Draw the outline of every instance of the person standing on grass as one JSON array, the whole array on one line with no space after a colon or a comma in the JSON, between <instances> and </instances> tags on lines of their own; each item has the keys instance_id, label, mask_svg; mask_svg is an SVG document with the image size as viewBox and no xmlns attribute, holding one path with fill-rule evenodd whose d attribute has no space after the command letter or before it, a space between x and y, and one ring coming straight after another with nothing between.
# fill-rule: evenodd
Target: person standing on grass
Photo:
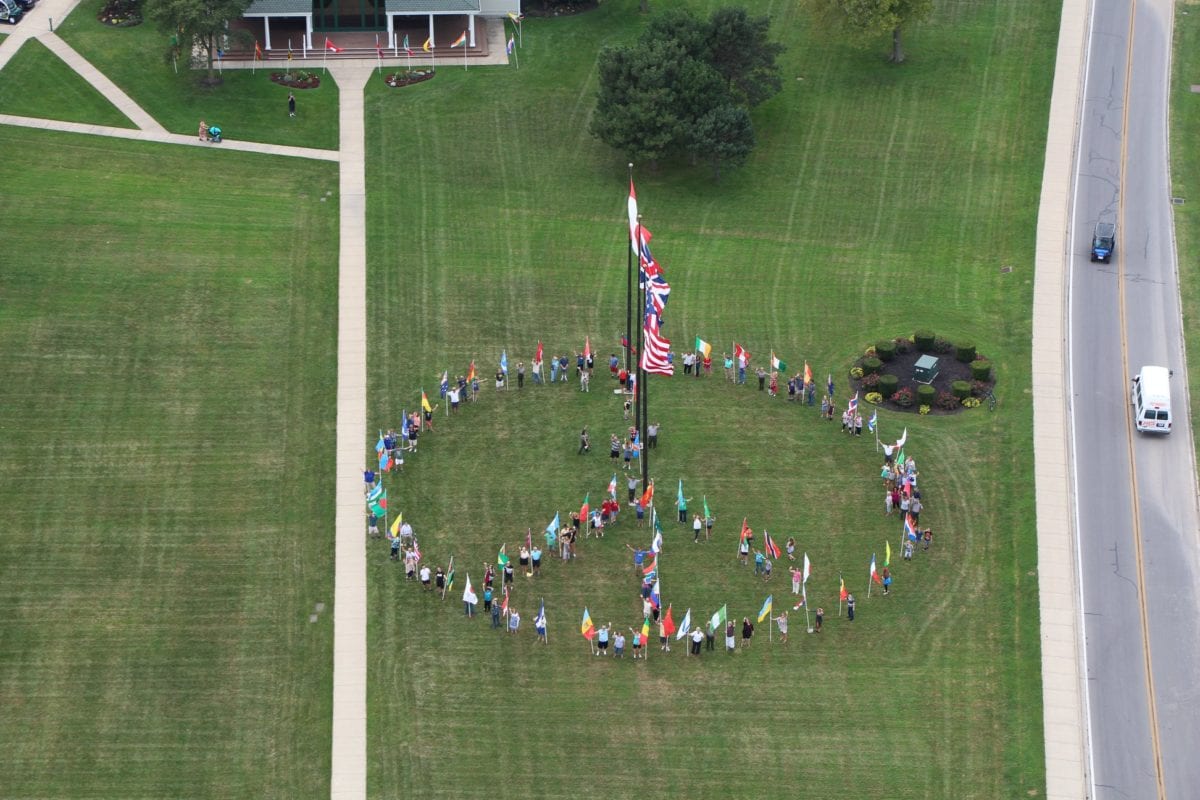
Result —
<instances>
[{"instance_id":1,"label":"person standing on grass","mask_svg":"<svg viewBox=\"0 0 1200 800\"><path fill-rule=\"evenodd\" d=\"M697 625L692 632L691 637L692 642L691 655L698 656L701 654L701 647L703 640L704 642L705 635L701 628Z\"/></svg>"},{"instance_id":2,"label":"person standing on grass","mask_svg":"<svg viewBox=\"0 0 1200 800\"><path fill-rule=\"evenodd\" d=\"M486 613L490 613L492 608L493 592L490 586L484 589L483 600L484 610Z\"/></svg>"},{"instance_id":3,"label":"person standing on grass","mask_svg":"<svg viewBox=\"0 0 1200 800\"><path fill-rule=\"evenodd\" d=\"M610 370L610 376L613 378L617 378L620 368L620 362L618 358L615 354L610 354L609 364Z\"/></svg>"},{"instance_id":4,"label":"person standing on grass","mask_svg":"<svg viewBox=\"0 0 1200 800\"><path fill-rule=\"evenodd\" d=\"M803 572L800 568L792 567L790 571L792 582L792 593L797 595L800 594L803 577Z\"/></svg>"},{"instance_id":5,"label":"person standing on grass","mask_svg":"<svg viewBox=\"0 0 1200 800\"><path fill-rule=\"evenodd\" d=\"M660 427L659 423L656 421L647 426L647 447L650 449L657 449L658 437Z\"/></svg>"},{"instance_id":6,"label":"person standing on grass","mask_svg":"<svg viewBox=\"0 0 1200 800\"><path fill-rule=\"evenodd\" d=\"M854 435L860 437L862 436L863 420L861 413L855 413L854 418Z\"/></svg>"},{"instance_id":7,"label":"person standing on grass","mask_svg":"<svg viewBox=\"0 0 1200 800\"><path fill-rule=\"evenodd\" d=\"M645 507L640 498L636 503L636 512L637 525L639 528L643 526L645 515Z\"/></svg>"},{"instance_id":8,"label":"person standing on grass","mask_svg":"<svg viewBox=\"0 0 1200 800\"><path fill-rule=\"evenodd\" d=\"M557 381L559 369L559 359L558 355L553 355L550 361L551 373L550 382L553 383Z\"/></svg>"},{"instance_id":9,"label":"person standing on grass","mask_svg":"<svg viewBox=\"0 0 1200 800\"><path fill-rule=\"evenodd\" d=\"M677 499L677 510L680 524L686 524L687 520L687 513L688 511L687 502L693 498L685 498L680 494Z\"/></svg>"},{"instance_id":10,"label":"person standing on grass","mask_svg":"<svg viewBox=\"0 0 1200 800\"><path fill-rule=\"evenodd\" d=\"M597 635L597 648L596 655L601 656L607 655L607 649L609 644L611 623L601 627Z\"/></svg>"},{"instance_id":11,"label":"person standing on grass","mask_svg":"<svg viewBox=\"0 0 1200 800\"><path fill-rule=\"evenodd\" d=\"M916 526L919 522L920 513L923 507L918 496L914 496L910 503L910 513L913 519L913 525Z\"/></svg>"},{"instance_id":12,"label":"person standing on grass","mask_svg":"<svg viewBox=\"0 0 1200 800\"><path fill-rule=\"evenodd\" d=\"M495 386L496 390L500 390L504 389L506 377L505 372L501 369L497 371L495 378Z\"/></svg>"},{"instance_id":13,"label":"person standing on grass","mask_svg":"<svg viewBox=\"0 0 1200 800\"><path fill-rule=\"evenodd\" d=\"M848 621L854 621L855 615L855 610L856 602L853 594L848 594L846 599Z\"/></svg>"},{"instance_id":14,"label":"person standing on grass","mask_svg":"<svg viewBox=\"0 0 1200 800\"><path fill-rule=\"evenodd\" d=\"M827 399L823 396L820 410L820 414L823 418L827 415L828 407L828 403Z\"/></svg>"},{"instance_id":15,"label":"person standing on grass","mask_svg":"<svg viewBox=\"0 0 1200 800\"><path fill-rule=\"evenodd\" d=\"M546 548L550 553L553 558L556 550L558 537L558 532L552 525L545 530L544 536L546 544Z\"/></svg>"},{"instance_id":16,"label":"person standing on grass","mask_svg":"<svg viewBox=\"0 0 1200 800\"><path fill-rule=\"evenodd\" d=\"M923 535L923 551L926 552L928 551L932 542L933 535L932 534L931 528L925 528Z\"/></svg>"},{"instance_id":17,"label":"person standing on grass","mask_svg":"<svg viewBox=\"0 0 1200 800\"><path fill-rule=\"evenodd\" d=\"M535 544L531 553L532 572L534 576L540 576L540 569L542 557L542 551L539 546Z\"/></svg>"},{"instance_id":18,"label":"person standing on grass","mask_svg":"<svg viewBox=\"0 0 1200 800\"><path fill-rule=\"evenodd\" d=\"M912 540L906 538L903 547L903 559L907 561L911 561L914 553L914 544Z\"/></svg>"},{"instance_id":19,"label":"person standing on grass","mask_svg":"<svg viewBox=\"0 0 1200 800\"><path fill-rule=\"evenodd\" d=\"M287 102L288 108L288 113L290 118L295 118L296 114L296 101L294 93L289 93Z\"/></svg>"},{"instance_id":20,"label":"person standing on grass","mask_svg":"<svg viewBox=\"0 0 1200 800\"><path fill-rule=\"evenodd\" d=\"M637 498L637 489L641 479L632 474L627 479L628 501L630 506L636 505Z\"/></svg>"},{"instance_id":21,"label":"person standing on grass","mask_svg":"<svg viewBox=\"0 0 1200 800\"><path fill-rule=\"evenodd\" d=\"M494 567L489 563L485 561L484 568L484 574L483 579L485 588L490 588L493 586L495 574Z\"/></svg>"},{"instance_id":22,"label":"person standing on grass","mask_svg":"<svg viewBox=\"0 0 1200 800\"><path fill-rule=\"evenodd\" d=\"M372 512L368 512L368 536L378 536L380 533L378 526L378 516Z\"/></svg>"},{"instance_id":23,"label":"person standing on grass","mask_svg":"<svg viewBox=\"0 0 1200 800\"><path fill-rule=\"evenodd\" d=\"M777 623L781 636L781 643L786 643L788 640L788 615L785 609L778 617L772 619Z\"/></svg>"},{"instance_id":24,"label":"person standing on grass","mask_svg":"<svg viewBox=\"0 0 1200 800\"><path fill-rule=\"evenodd\" d=\"M700 539L699 538L703 528L703 523L699 514L695 514L693 521L694 543L698 543Z\"/></svg>"},{"instance_id":25,"label":"person standing on grass","mask_svg":"<svg viewBox=\"0 0 1200 800\"><path fill-rule=\"evenodd\" d=\"M585 454L590 452L590 442L588 432L586 426L581 430L578 454Z\"/></svg>"},{"instance_id":26,"label":"person standing on grass","mask_svg":"<svg viewBox=\"0 0 1200 800\"><path fill-rule=\"evenodd\" d=\"M623 658L624 650L626 641L623 633L616 631L613 637L614 653L614 658Z\"/></svg>"},{"instance_id":27,"label":"person standing on grass","mask_svg":"<svg viewBox=\"0 0 1200 800\"><path fill-rule=\"evenodd\" d=\"M517 372L518 388L520 391L523 387L525 376L525 366L520 360L517 364Z\"/></svg>"},{"instance_id":28,"label":"person standing on grass","mask_svg":"<svg viewBox=\"0 0 1200 800\"><path fill-rule=\"evenodd\" d=\"M734 365L733 360L728 353L723 353L723 363L726 381L734 381L733 370Z\"/></svg>"},{"instance_id":29,"label":"person standing on grass","mask_svg":"<svg viewBox=\"0 0 1200 800\"><path fill-rule=\"evenodd\" d=\"M769 581L771 577L772 573L772 561L764 558L763 569L763 581Z\"/></svg>"},{"instance_id":30,"label":"person standing on grass","mask_svg":"<svg viewBox=\"0 0 1200 800\"><path fill-rule=\"evenodd\" d=\"M580 374L580 391L590 393L590 370L584 369Z\"/></svg>"},{"instance_id":31,"label":"person standing on grass","mask_svg":"<svg viewBox=\"0 0 1200 800\"><path fill-rule=\"evenodd\" d=\"M715 651L715 643L716 631L710 619L704 628L705 642L705 649L708 651Z\"/></svg>"},{"instance_id":32,"label":"person standing on grass","mask_svg":"<svg viewBox=\"0 0 1200 800\"><path fill-rule=\"evenodd\" d=\"M794 555L796 543L794 537L789 537L786 543L786 553L789 560L794 561L796 556Z\"/></svg>"},{"instance_id":33,"label":"person standing on grass","mask_svg":"<svg viewBox=\"0 0 1200 800\"><path fill-rule=\"evenodd\" d=\"M559 358L559 378L560 382L568 382L569 378L568 372L569 362L569 358L564 352Z\"/></svg>"},{"instance_id":34,"label":"person standing on grass","mask_svg":"<svg viewBox=\"0 0 1200 800\"><path fill-rule=\"evenodd\" d=\"M435 577L435 586L436 590L441 591L445 589L445 573L442 567L439 565L436 570Z\"/></svg>"},{"instance_id":35,"label":"person standing on grass","mask_svg":"<svg viewBox=\"0 0 1200 800\"><path fill-rule=\"evenodd\" d=\"M660 619L658 625L660 648L660 652L670 652L669 640L669 636L666 631L665 624L665 620Z\"/></svg>"},{"instance_id":36,"label":"person standing on grass","mask_svg":"<svg viewBox=\"0 0 1200 800\"><path fill-rule=\"evenodd\" d=\"M395 561L399 560L400 552L400 541L398 537L390 538L390 560Z\"/></svg>"},{"instance_id":37,"label":"person standing on grass","mask_svg":"<svg viewBox=\"0 0 1200 800\"><path fill-rule=\"evenodd\" d=\"M365 490L367 492L374 488L376 476L374 471L370 469L366 469L363 473Z\"/></svg>"},{"instance_id":38,"label":"person standing on grass","mask_svg":"<svg viewBox=\"0 0 1200 800\"><path fill-rule=\"evenodd\" d=\"M761 366L756 370L756 374L758 381L759 391L764 391L766 383L767 373Z\"/></svg>"},{"instance_id":39,"label":"person standing on grass","mask_svg":"<svg viewBox=\"0 0 1200 800\"><path fill-rule=\"evenodd\" d=\"M817 607L815 615L815 621L814 632L819 633L821 632L823 623L824 611L823 607Z\"/></svg>"},{"instance_id":40,"label":"person standing on grass","mask_svg":"<svg viewBox=\"0 0 1200 800\"><path fill-rule=\"evenodd\" d=\"M421 583L424 590L428 591L432 589L431 584L431 578L432 574L428 565L423 565L420 570L419 574Z\"/></svg>"},{"instance_id":41,"label":"person standing on grass","mask_svg":"<svg viewBox=\"0 0 1200 800\"><path fill-rule=\"evenodd\" d=\"M501 615L501 606L498 602L492 604L491 611L491 626L493 630L501 627L500 619Z\"/></svg>"},{"instance_id":42,"label":"person standing on grass","mask_svg":"<svg viewBox=\"0 0 1200 800\"><path fill-rule=\"evenodd\" d=\"M744 616L742 628L742 649L748 648L752 636L754 632L754 626L747 617Z\"/></svg>"},{"instance_id":43,"label":"person standing on grass","mask_svg":"<svg viewBox=\"0 0 1200 800\"><path fill-rule=\"evenodd\" d=\"M503 583L505 586L513 584L514 569L510 560L503 566Z\"/></svg>"},{"instance_id":44,"label":"person standing on grass","mask_svg":"<svg viewBox=\"0 0 1200 800\"><path fill-rule=\"evenodd\" d=\"M615 461L620 457L622 448L621 443L616 434L610 434L610 460Z\"/></svg>"},{"instance_id":45,"label":"person standing on grass","mask_svg":"<svg viewBox=\"0 0 1200 800\"><path fill-rule=\"evenodd\" d=\"M892 491L885 489L885 514L890 516L893 512L894 508L893 503L893 495Z\"/></svg>"},{"instance_id":46,"label":"person standing on grass","mask_svg":"<svg viewBox=\"0 0 1200 800\"><path fill-rule=\"evenodd\" d=\"M756 577L762 574L765 557L761 551L755 549L753 550L754 556L754 573Z\"/></svg>"},{"instance_id":47,"label":"person standing on grass","mask_svg":"<svg viewBox=\"0 0 1200 800\"><path fill-rule=\"evenodd\" d=\"M415 578L417 562L413 550L407 548L404 555L406 580L412 580Z\"/></svg>"},{"instance_id":48,"label":"person standing on grass","mask_svg":"<svg viewBox=\"0 0 1200 800\"><path fill-rule=\"evenodd\" d=\"M517 634L520 623L520 617L519 613L516 609L512 609L509 614L508 629L509 634Z\"/></svg>"},{"instance_id":49,"label":"person standing on grass","mask_svg":"<svg viewBox=\"0 0 1200 800\"><path fill-rule=\"evenodd\" d=\"M543 382L542 371L542 361L538 360L534 360L531 364L531 372L533 383L540 386Z\"/></svg>"},{"instance_id":50,"label":"person standing on grass","mask_svg":"<svg viewBox=\"0 0 1200 800\"><path fill-rule=\"evenodd\" d=\"M631 470L633 454L634 453L633 444L630 439L626 439L622 446L623 460L623 470L627 471Z\"/></svg>"},{"instance_id":51,"label":"person standing on grass","mask_svg":"<svg viewBox=\"0 0 1200 800\"><path fill-rule=\"evenodd\" d=\"M887 596L890 592L890 587L892 583L892 578L889 567L885 566L882 571L882 576L883 594Z\"/></svg>"}]
</instances>

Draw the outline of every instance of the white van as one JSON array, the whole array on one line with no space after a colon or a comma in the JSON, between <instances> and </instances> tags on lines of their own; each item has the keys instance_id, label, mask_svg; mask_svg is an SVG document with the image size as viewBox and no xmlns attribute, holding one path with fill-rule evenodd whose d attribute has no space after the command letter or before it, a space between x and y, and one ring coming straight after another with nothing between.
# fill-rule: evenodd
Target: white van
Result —
<instances>
[{"instance_id":1,"label":"white van","mask_svg":"<svg viewBox=\"0 0 1200 800\"><path fill-rule=\"evenodd\" d=\"M1136 430L1144 432L1169 433L1172 425L1169 380L1172 373L1167 368L1158 366L1143 366L1137 376L1132 379L1131 399Z\"/></svg>"}]
</instances>

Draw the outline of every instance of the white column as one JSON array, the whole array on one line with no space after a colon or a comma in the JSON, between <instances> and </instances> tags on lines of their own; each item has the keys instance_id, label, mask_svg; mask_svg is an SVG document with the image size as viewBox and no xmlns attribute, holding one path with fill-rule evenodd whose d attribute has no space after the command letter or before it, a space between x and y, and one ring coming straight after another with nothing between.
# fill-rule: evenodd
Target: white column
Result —
<instances>
[{"instance_id":1,"label":"white column","mask_svg":"<svg viewBox=\"0 0 1200 800\"><path fill-rule=\"evenodd\" d=\"M312 35L314 28L313 23L312 14L311 12L305 15L306 25L306 49L313 49L312 39Z\"/></svg>"},{"instance_id":2,"label":"white column","mask_svg":"<svg viewBox=\"0 0 1200 800\"><path fill-rule=\"evenodd\" d=\"M434 16L431 12L429 15L429 40L432 47L436 47L436 41L434 37Z\"/></svg>"},{"instance_id":3,"label":"white column","mask_svg":"<svg viewBox=\"0 0 1200 800\"><path fill-rule=\"evenodd\" d=\"M265 40L264 45L264 54L272 49L271 44L271 37L269 23L270 16L263 16L264 30L264 36Z\"/></svg>"},{"instance_id":4,"label":"white column","mask_svg":"<svg viewBox=\"0 0 1200 800\"><path fill-rule=\"evenodd\" d=\"M468 15L469 42L469 46L473 48L475 47L475 23L476 15L472 13Z\"/></svg>"},{"instance_id":5,"label":"white column","mask_svg":"<svg viewBox=\"0 0 1200 800\"><path fill-rule=\"evenodd\" d=\"M388 47L395 50L396 46L396 41L394 27L394 15L388 12L387 18Z\"/></svg>"}]
</instances>

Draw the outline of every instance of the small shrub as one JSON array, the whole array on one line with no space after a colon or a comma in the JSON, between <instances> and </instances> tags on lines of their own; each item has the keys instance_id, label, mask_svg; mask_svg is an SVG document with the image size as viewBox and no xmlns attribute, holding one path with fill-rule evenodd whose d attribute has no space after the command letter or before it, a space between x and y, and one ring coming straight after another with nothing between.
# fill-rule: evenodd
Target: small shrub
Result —
<instances>
[{"instance_id":1,"label":"small shrub","mask_svg":"<svg viewBox=\"0 0 1200 800\"><path fill-rule=\"evenodd\" d=\"M915 332L913 336L913 340L916 347L919 351L927 353L933 350L936 337L932 331L922 329Z\"/></svg>"},{"instance_id":2,"label":"small shrub","mask_svg":"<svg viewBox=\"0 0 1200 800\"><path fill-rule=\"evenodd\" d=\"M990 377L992 366L990 361L986 360L976 360L970 364L973 379L979 381L988 381Z\"/></svg>"},{"instance_id":3,"label":"small shrub","mask_svg":"<svg viewBox=\"0 0 1200 800\"><path fill-rule=\"evenodd\" d=\"M899 387L899 380L897 376L888 374L880 374L878 381L878 389L883 396L890 398L895 394Z\"/></svg>"},{"instance_id":4,"label":"small shrub","mask_svg":"<svg viewBox=\"0 0 1200 800\"><path fill-rule=\"evenodd\" d=\"M954 349L954 345L949 340L938 337L934 339L933 348L933 352L940 354L950 353Z\"/></svg>"},{"instance_id":5,"label":"small shrub","mask_svg":"<svg viewBox=\"0 0 1200 800\"><path fill-rule=\"evenodd\" d=\"M907 387L903 387L890 396L891 401L904 408L911 407L914 401L914 397L911 388Z\"/></svg>"},{"instance_id":6,"label":"small shrub","mask_svg":"<svg viewBox=\"0 0 1200 800\"><path fill-rule=\"evenodd\" d=\"M981 398L987 395L990 390L990 386L987 382L975 380L970 382L972 396Z\"/></svg>"},{"instance_id":7,"label":"small shrub","mask_svg":"<svg viewBox=\"0 0 1200 800\"><path fill-rule=\"evenodd\" d=\"M875 357L877 354L875 345L868 345L864 351L864 356L869 357Z\"/></svg>"},{"instance_id":8,"label":"small shrub","mask_svg":"<svg viewBox=\"0 0 1200 800\"><path fill-rule=\"evenodd\" d=\"M864 398L866 402L876 406L883 401L883 395L878 392L867 392Z\"/></svg>"},{"instance_id":9,"label":"small shrub","mask_svg":"<svg viewBox=\"0 0 1200 800\"><path fill-rule=\"evenodd\" d=\"M919 405L919 415L925 415L929 414L931 409L929 405Z\"/></svg>"},{"instance_id":10,"label":"small shrub","mask_svg":"<svg viewBox=\"0 0 1200 800\"><path fill-rule=\"evenodd\" d=\"M873 373L862 376L861 387L864 390L871 390L876 388L879 384L880 378L881 376L877 373Z\"/></svg>"},{"instance_id":11,"label":"small shrub","mask_svg":"<svg viewBox=\"0 0 1200 800\"><path fill-rule=\"evenodd\" d=\"M976 347L974 343L969 341L962 341L956 347L956 359L961 362L968 364L975 360L976 351Z\"/></svg>"},{"instance_id":12,"label":"small shrub","mask_svg":"<svg viewBox=\"0 0 1200 800\"><path fill-rule=\"evenodd\" d=\"M852 367L849 373L850 377L854 379L860 379L864 376L864 371L862 367Z\"/></svg>"},{"instance_id":13,"label":"small shrub","mask_svg":"<svg viewBox=\"0 0 1200 800\"><path fill-rule=\"evenodd\" d=\"M919 402L924 405L932 405L935 400L937 392L933 386L921 384L917 388L916 395Z\"/></svg>"},{"instance_id":14,"label":"small shrub","mask_svg":"<svg viewBox=\"0 0 1200 800\"><path fill-rule=\"evenodd\" d=\"M944 410L953 410L958 408L961 403L960 398L954 394L949 392L938 392L937 397L935 402L937 407Z\"/></svg>"},{"instance_id":15,"label":"small shrub","mask_svg":"<svg viewBox=\"0 0 1200 800\"><path fill-rule=\"evenodd\" d=\"M978 397L968 397L962 401L962 406L966 408L975 408L981 406L982 400Z\"/></svg>"},{"instance_id":16,"label":"small shrub","mask_svg":"<svg viewBox=\"0 0 1200 800\"><path fill-rule=\"evenodd\" d=\"M966 381L953 381L951 387L951 392L954 397L958 399L964 399L972 394L972 384Z\"/></svg>"},{"instance_id":17,"label":"small shrub","mask_svg":"<svg viewBox=\"0 0 1200 800\"><path fill-rule=\"evenodd\" d=\"M912 340L902 337L898 337L894 340L895 350L896 354L905 354L911 351L912 347Z\"/></svg>"},{"instance_id":18,"label":"small shrub","mask_svg":"<svg viewBox=\"0 0 1200 800\"><path fill-rule=\"evenodd\" d=\"M896 354L896 346L895 342L884 340L876 343L874 347L876 356L884 363L892 361Z\"/></svg>"},{"instance_id":19,"label":"small shrub","mask_svg":"<svg viewBox=\"0 0 1200 800\"><path fill-rule=\"evenodd\" d=\"M862 374L871 374L880 372L882 368L882 363L879 358L872 357L864 358L861 365Z\"/></svg>"}]
</instances>

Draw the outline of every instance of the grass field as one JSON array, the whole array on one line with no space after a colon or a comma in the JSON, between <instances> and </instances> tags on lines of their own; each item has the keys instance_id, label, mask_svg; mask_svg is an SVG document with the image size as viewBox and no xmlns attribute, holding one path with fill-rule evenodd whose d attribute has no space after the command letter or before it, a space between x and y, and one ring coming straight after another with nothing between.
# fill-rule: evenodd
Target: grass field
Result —
<instances>
[{"instance_id":1,"label":"grass field","mask_svg":"<svg viewBox=\"0 0 1200 800\"><path fill-rule=\"evenodd\" d=\"M320 88L297 92L298 116L290 120L287 115L288 89L269 81L269 69L223 71L224 84L212 90L197 85L202 73L185 69L182 63L177 74L163 56L168 40L150 21L131 28L112 28L99 23L95 17L104 0L83 0L57 30L64 40L105 74L163 126L173 133L195 133L200 118L223 127L225 138L328 149L336 149L338 139L337 88L332 78L323 79Z\"/></svg>"},{"instance_id":2,"label":"grass field","mask_svg":"<svg viewBox=\"0 0 1200 800\"><path fill-rule=\"evenodd\" d=\"M332 635L329 610L310 623L315 602L331 603L333 459L336 203L318 203L319 188L336 186L336 168L326 165L8 128L0 131L5 146L39 156L0 162L3 268L0 272L0 352L6 367L0 393L0 660L0 794L9 797L316 797L328 794ZM191 191L219 171L222 192Z\"/></svg>"},{"instance_id":3,"label":"grass field","mask_svg":"<svg viewBox=\"0 0 1200 800\"><path fill-rule=\"evenodd\" d=\"M3 79L0 83L0 113L129 128L134 127L130 121L93 87L37 40L27 40L3 70Z\"/></svg>"},{"instance_id":4,"label":"grass field","mask_svg":"<svg viewBox=\"0 0 1200 800\"><path fill-rule=\"evenodd\" d=\"M1200 55L1196 49L1200 44L1200 20L1195 13L1175 15L1175 39L1170 107L1172 178L1172 195L1185 198L1186 203L1173 207L1177 251L1181 256L1179 262L1181 299L1187 352L1190 397L1200 397L1200 347L1196 345L1200 330L1200 283L1185 254L1194 253L1200 244L1200 212L1195 202L1200 196L1200 156L1192 145L1192 134L1200 123L1200 96L1189 90L1200 71ZM1200 432L1193 426L1193 433L1200 448ZM1194 10L1196 5L1188 3L1180 7Z\"/></svg>"},{"instance_id":5,"label":"grass field","mask_svg":"<svg viewBox=\"0 0 1200 800\"><path fill-rule=\"evenodd\" d=\"M646 663L594 663L576 630L585 604L598 624L634 625L642 621L626 544L650 541L626 521L601 542L583 542L577 564L550 561L541 580L518 578L514 601L529 626L544 596L552 643L539 649L529 629L512 639L463 618L457 590L443 605L418 594L377 543L370 547L370 783L372 797L567 796L586 782L614 796L891 796L921 798L1038 796L1043 780L1029 405L1029 312L1035 215L1058 12L1040 3L943 4L934 22L910 34L904 68L810 37L798 10L773 6L776 32L787 44L784 92L754 113L760 143L749 165L714 186L706 169L636 173L641 208L673 291L665 332L683 350L696 334L727 350L738 339L764 363L773 349L795 370L807 359L821 378L832 371L844 403L846 367L867 343L929 325L950 339L973 339L998 364L1000 408L945 419L883 414L882 435L895 438L906 425L936 541L933 554L897 568L894 597L865 599L869 555L899 541L899 522L884 519L872 441L848 441L813 412L714 380L653 380L650 415L663 423L663 443L651 461L668 519L679 477L695 511L705 494L719 519L716 542L694 546L682 525L669 521L662 573L665 600L704 618L726 602L733 617L754 616L769 591L781 606L790 586L782 573L766 586L733 562L741 518L782 541L792 534L816 564L809 597L833 616L821 637L806 636L794 613L789 645L767 645L762 624L749 652L684 660L681 649ZM394 425L445 368L462 374L473 357L488 384L502 349L528 363L540 338L549 354L591 343L606 358L623 327L625 165L588 135L598 46L636 36L636 4L622 0L576 18L526 21L520 69L442 70L436 80L397 92L375 82L368 87L371 374L373 426ZM428 557L480 581L480 564L590 496L598 504L612 472L604 443L624 425L606 376L586 396L569 386L492 393L424 437L401 478L389 478L391 505L413 522ZM839 570L860 600L860 618L852 626L834 616ZM577 433L584 424L593 432L594 453L576 456Z\"/></svg>"}]
</instances>

